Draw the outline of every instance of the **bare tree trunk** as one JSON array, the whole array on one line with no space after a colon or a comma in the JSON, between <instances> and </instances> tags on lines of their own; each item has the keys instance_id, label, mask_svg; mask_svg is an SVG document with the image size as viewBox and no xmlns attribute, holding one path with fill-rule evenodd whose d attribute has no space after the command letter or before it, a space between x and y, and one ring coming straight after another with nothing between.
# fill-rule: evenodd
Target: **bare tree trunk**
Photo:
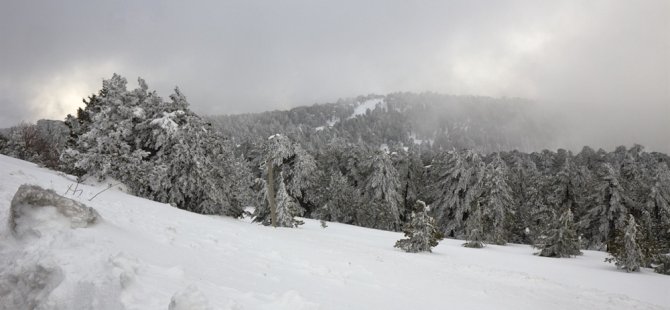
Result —
<instances>
[{"instance_id":1,"label":"bare tree trunk","mask_svg":"<svg viewBox=\"0 0 670 310\"><path fill-rule=\"evenodd\" d=\"M276 211L275 193L274 186L273 166L272 159L268 158L266 162L267 170L267 197L270 209L271 215L271 222L273 227L276 227L277 220Z\"/></svg>"}]
</instances>

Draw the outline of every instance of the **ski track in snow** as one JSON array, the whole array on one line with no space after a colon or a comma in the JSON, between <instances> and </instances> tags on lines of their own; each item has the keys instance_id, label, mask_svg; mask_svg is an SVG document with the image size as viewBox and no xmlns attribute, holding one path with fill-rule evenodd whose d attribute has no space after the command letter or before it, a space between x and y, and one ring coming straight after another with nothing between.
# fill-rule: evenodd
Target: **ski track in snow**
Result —
<instances>
[{"instance_id":1,"label":"ski track in snow","mask_svg":"<svg viewBox=\"0 0 670 310\"><path fill-rule=\"evenodd\" d=\"M318 221L308 220L299 229L273 228L225 217L197 215L162 204L127 195L116 188L105 192L89 202L89 198L105 188L106 184L79 185L84 194L73 198L97 210L104 220L90 228L73 229L46 222L58 220L44 215L45 224L35 223L42 233L40 238L15 239L4 224L0 229L0 308L9 310L2 286L8 275L26 273L36 264L58 270L50 280L55 286L47 297L42 309L167 309L172 300L176 306L172 309L415 309L445 307L463 309L670 309L670 278L645 269L639 273L625 273L604 262L607 253L584 251L584 256L568 259L557 259L534 256L531 248L525 245L489 246L483 249L462 248L460 240L445 239L431 253L411 254L392 247L401 234L333 223L323 230ZM10 199L21 184L30 183L64 193L73 180L58 173L37 167L33 164L0 155L0 222L7 223Z\"/></svg>"}]
</instances>

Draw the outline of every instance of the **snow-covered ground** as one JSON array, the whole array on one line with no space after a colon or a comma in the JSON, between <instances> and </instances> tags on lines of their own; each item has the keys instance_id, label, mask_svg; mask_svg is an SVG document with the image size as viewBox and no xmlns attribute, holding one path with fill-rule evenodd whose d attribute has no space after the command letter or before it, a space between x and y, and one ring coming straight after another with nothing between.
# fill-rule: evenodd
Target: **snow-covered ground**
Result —
<instances>
[{"instance_id":1,"label":"snow-covered ground","mask_svg":"<svg viewBox=\"0 0 670 310\"><path fill-rule=\"evenodd\" d=\"M348 118L351 119L361 115L365 115L366 114L368 110L373 111L379 106L383 109L387 109L386 103L383 98L376 98L372 99L369 99L363 102L360 102L355 108L353 114Z\"/></svg>"},{"instance_id":2,"label":"snow-covered ground","mask_svg":"<svg viewBox=\"0 0 670 310\"><path fill-rule=\"evenodd\" d=\"M14 238L5 224L0 228L0 309L15 309L16 304L32 300L42 305L40 309L167 309L171 302L173 309L662 309L670 309L670 278L645 269L639 273L625 273L604 262L605 253L585 251L583 256L569 259L554 259L534 256L532 249L524 245L490 246L483 249L462 248L460 240L445 240L430 253L412 254L399 251L392 246L402 234L333 223L322 229L317 221L308 220L298 229L272 228L224 217L199 215L128 195L114 188L101 193L91 201L87 200L108 186L100 185L80 185L81 193L67 195L97 210L104 220L88 228L70 229L57 214L46 208L34 217L32 224L41 236ZM52 189L62 195L73 182L71 178L22 161L0 155L0 223L7 222L11 198L21 184L29 183Z\"/></svg>"}]
</instances>

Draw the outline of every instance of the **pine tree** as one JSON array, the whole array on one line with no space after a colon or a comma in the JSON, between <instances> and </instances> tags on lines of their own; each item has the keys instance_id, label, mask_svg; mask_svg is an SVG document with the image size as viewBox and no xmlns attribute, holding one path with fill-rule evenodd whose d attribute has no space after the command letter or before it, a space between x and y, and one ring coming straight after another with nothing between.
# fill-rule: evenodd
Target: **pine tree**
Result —
<instances>
[{"instance_id":1,"label":"pine tree","mask_svg":"<svg viewBox=\"0 0 670 310\"><path fill-rule=\"evenodd\" d=\"M383 151L377 150L367 159L366 163L370 172L368 176L365 180L363 197L364 201L358 211L357 220L360 226L389 230L397 230L400 223L399 216L399 209L401 202L401 198L399 192L400 185L397 172L392 163L388 155Z\"/></svg>"},{"instance_id":2,"label":"pine tree","mask_svg":"<svg viewBox=\"0 0 670 310\"><path fill-rule=\"evenodd\" d=\"M292 217L304 214L304 209L300 204L298 199L303 197L306 188L312 185L312 175L316 170L314 159L300 147L284 135L276 134L269 137L263 147L264 159L261 164L260 169L265 173L262 179L257 180L260 195L258 203L253 215L254 221L269 225L284 227L295 227L303 223L298 221Z\"/></svg>"},{"instance_id":3,"label":"pine tree","mask_svg":"<svg viewBox=\"0 0 670 310\"><path fill-rule=\"evenodd\" d=\"M240 158L232 156L231 146L223 142L203 119L189 110L187 98L176 88L169 101L165 101L153 91L149 91L145 81L138 78L139 88L128 90L126 79L116 74L111 79L103 81L103 87L99 96L91 98L85 109L78 113L81 119L69 118L70 126L77 126L76 139L65 152L64 159L76 169L80 169L88 175L102 179L110 177L122 182L136 195L162 202L169 203L177 207L197 213L241 216L245 190L250 184L250 178L240 162ZM241 194L229 194L234 187ZM233 179L238 185L232 185Z\"/></svg>"},{"instance_id":4,"label":"pine tree","mask_svg":"<svg viewBox=\"0 0 670 310\"><path fill-rule=\"evenodd\" d=\"M611 256L605 260L608 262L615 262L617 268L626 270L628 272L635 271L639 271L641 266L644 265L644 257L637 241L642 238L638 230L638 226L633 215L629 215L627 226L625 228L622 237L620 234L619 238L624 239L620 242L622 246L609 250Z\"/></svg>"},{"instance_id":5,"label":"pine tree","mask_svg":"<svg viewBox=\"0 0 670 310\"><path fill-rule=\"evenodd\" d=\"M544 197L541 193L541 176L537 170L534 162L523 156L514 150L514 163L510 171L510 187L512 188L513 200L513 204L517 206L513 224L511 229L513 242L531 244L536 231L533 219L534 212L537 207L541 205Z\"/></svg>"},{"instance_id":6,"label":"pine tree","mask_svg":"<svg viewBox=\"0 0 670 310\"><path fill-rule=\"evenodd\" d=\"M577 208L579 203L578 192L579 183L576 177L577 173L577 169L573 163L572 156L569 151L560 170L553 178L550 186L551 190L547 199L549 203L553 205L556 210L564 210L568 209L572 210Z\"/></svg>"},{"instance_id":7,"label":"pine tree","mask_svg":"<svg viewBox=\"0 0 670 310\"><path fill-rule=\"evenodd\" d=\"M654 219L650 225L654 235L657 249L659 252L666 253L670 250L670 170L665 163L660 163L656 169L652 185L646 198L646 209L650 217Z\"/></svg>"},{"instance_id":8,"label":"pine tree","mask_svg":"<svg viewBox=\"0 0 670 310\"><path fill-rule=\"evenodd\" d=\"M441 230L446 232L447 236L459 237L463 236L465 230L463 226L464 220L464 216L468 213L472 202L480 194L481 180L483 176L483 163L477 153L473 151L467 151L462 155L457 152L453 151L448 153L441 155L434 161L430 168L432 186L431 184L428 196L434 201L430 204L435 207L432 211Z\"/></svg>"},{"instance_id":9,"label":"pine tree","mask_svg":"<svg viewBox=\"0 0 670 310\"><path fill-rule=\"evenodd\" d=\"M466 221L466 227L468 234L466 240L467 242L463 244L464 247L475 248L480 248L484 247L483 239L483 231L482 220L481 207L479 201L475 201L475 206L471 210L471 212Z\"/></svg>"},{"instance_id":10,"label":"pine tree","mask_svg":"<svg viewBox=\"0 0 670 310\"><path fill-rule=\"evenodd\" d=\"M328 172L327 179L327 183L323 187L324 191L323 195L322 206L316 211L316 217L325 220L349 224L353 224L356 217L356 213L359 207L360 193L348 183L347 178L338 170Z\"/></svg>"},{"instance_id":11,"label":"pine tree","mask_svg":"<svg viewBox=\"0 0 670 310\"><path fill-rule=\"evenodd\" d=\"M426 206L424 202L419 200L415 204L414 209L407 224L404 225L403 229L406 239L402 239L397 241L394 247L400 248L405 251L414 253L428 251L426 252L431 252L431 248L437 245L442 238L442 236L435 225L435 220L428 215Z\"/></svg>"},{"instance_id":12,"label":"pine tree","mask_svg":"<svg viewBox=\"0 0 670 310\"><path fill-rule=\"evenodd\" d=\"M581 256L579 239L573 219L573 215L570 209L566 209L561 215L553 228L545 233L544 237L543 237L534 245L542 250L537 255L548 257L569 257L579 255Z\"/></svg>"},{"instance_id":13,"label":"pine tree","mask_svg":"<svg viewBox=\"0 0 670 310\"><path fill-rule=\"evenodd\" d=\"M279 186L277 190L276 209L277 207L277 226L282 227L296 227L303 224L305 223L293 217L301 215L300 207L293 197L289 196L289 195L283 182L279 182ZM283 179L283 176L280 172L279 180Z\"/></svg>"},{"instance_id":14,"label":"pine tree","mask_svg":"<svg viewBox=\"0 0 670 310\"><path fill-rule=\"evenodd\" d=\"M592 206L584 219L583 218L581 224L590 240L590 248L600 249L607 248L614 246L616 231L621 230L625 226L628 209L625 204L628 198L624 189L619 182L619 174L610 164L606 163L601 167L600 173L600 177L597 183L589 185L594 187L594 194L591 199Z\"/></svg>"},{"instance_id":15,"label":"pine tree","mask_svg":"<svg viewBox=\"0 0 670 310\"><path fill-rule=\"evenodd\" d=\"M486 168L483 181L483 205L485 221L489 226L487 239L493 244L502 245L506 244L508 237L508 228L513 221L512 196L511 189L508 184L507 178L508 172L506 165L497 153L494 159Z\"/></svg>"}]
</instances>

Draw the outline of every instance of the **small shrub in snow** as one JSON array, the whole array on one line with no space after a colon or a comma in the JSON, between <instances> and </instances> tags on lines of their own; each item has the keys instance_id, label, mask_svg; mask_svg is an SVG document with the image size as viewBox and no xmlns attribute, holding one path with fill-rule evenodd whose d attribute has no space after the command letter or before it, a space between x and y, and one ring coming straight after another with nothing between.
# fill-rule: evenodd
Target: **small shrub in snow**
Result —
<instances>
[{"instance_id":1,"label":"small shrub in snow","mask_svg":"<svg viewBox=\"0 0 670 310\"><path fill-rule=\"evenodd\" d=\"M657 257L658 262L654 267L654 271L661 274L670 275L670 254L662 254Z\"/></svg>"},{"instance_id":2,"label":"small shrub in snow","mask_svg":"<svg viewBox=\"0 0 670 310\"><path fill-rule=\"evenodd\" d=\"M437 245L442 238L442 234L438 232L434 219L427 214L425 203L419 200L416 203L408 223L404 226L403 230L407 239L401 239L396 242L395 247L400 248L407 252L422 252L424 251L431 252L431 248Z\"/></svg>"}]
</instances>

